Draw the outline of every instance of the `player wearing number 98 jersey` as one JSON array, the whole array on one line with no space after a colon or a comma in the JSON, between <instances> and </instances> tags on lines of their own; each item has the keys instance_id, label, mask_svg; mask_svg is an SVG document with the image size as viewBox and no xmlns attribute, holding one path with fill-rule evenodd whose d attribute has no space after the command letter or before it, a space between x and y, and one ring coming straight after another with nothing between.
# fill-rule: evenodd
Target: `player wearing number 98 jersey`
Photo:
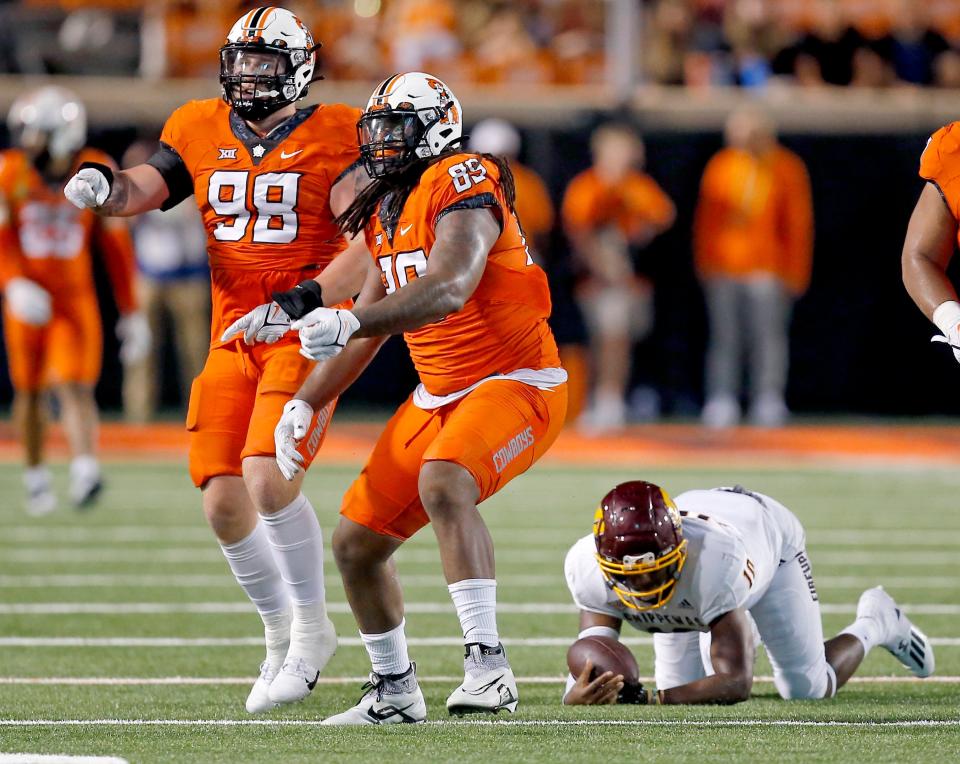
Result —
<instances>
[{"instance_id":1,"label":"player wearing number 98 jersey","mask_svg":"<svg viewBox=\"0 0 960 764\"><path fill-rule=\"evenodd\" d=\"M173 113L163 129L160 150L144 164L116 173L96 164L81 169L64 190L73 203L109 215L132 215L154 208L167 209L193 195L207 229L213 308L211 348L204 369L193 383L188 412L191 478L203 492L203 508L235 576L264 620L267 654L246 706L253 713L307 697L336 646L336 635L325 611L321 536L314 510L300 491L300 481L284 482L274 464L273 428L284 404L305 378L310 366L293 339L283 338L289 323L281 312L263 313L259 336L223 337L225 328L256 306L270 302L272 292L289 289L303 280L334 275L348 252L334 219L352 200L354 185L360 174L355 129L359 111L343 105L322 105L296 110L314 76L317 44L299 18L283 8L261 7L244 14L231 29L220 53L223 98L190 102ZM324 296L332 302L344 301L360 290L354 267L324 281ZM321 444L335 401L315 416L301 454L308 464ZM364 267L369 257L360 241L350 256L361 254Z\"/></svg>"},{"instance_id":2,"label":"player wearing number 98 jersey","mask_svg":"<svg viewBox=\"0 0 960 764\"><path fill-rule=\"evenodd\" d=\"M293 439L305 433L301 417L326 404L357 376L388 335L402 332L422 382L389 421L363 470L344 498L340 523L334 535L334 553L376 677L358 706L327 720L330 725L423 721L427 712L405 644L402 596L391 557L400 544L429 522L433 524L449 589L460 619L465 644L464 681L446 700L450 713L514 711L518 702L516 684L498 635L492 540L476 506L531 467L555 440L565 419L567 381L549 325L550 299L545 275L529 256L513 205L514 187L508 165L498 158L460 152L461 118L459 102L442 82L427 74L414 72L388 78L374 93L359 124L361 155L372 181L339 220L348 231L363 230L374 260L355 310L317 309L300 320L303 353L323 361L288 405L277 429L278 463L291 479L298 473Z\"/></svg>"}]
</instances>

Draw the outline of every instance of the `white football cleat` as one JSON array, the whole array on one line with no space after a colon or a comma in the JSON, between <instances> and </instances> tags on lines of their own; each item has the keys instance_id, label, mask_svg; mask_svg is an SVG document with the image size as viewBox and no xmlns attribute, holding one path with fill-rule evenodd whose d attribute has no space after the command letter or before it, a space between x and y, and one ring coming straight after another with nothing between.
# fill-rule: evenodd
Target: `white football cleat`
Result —
<instances>
[{"instance_id":1,"label":"white football cleat","mask_svg":"<svg viewBox=\"0 0 960 764\"><path fill-rule=\"evenodd\" d=\"M935 665L933 648L928 637L909 620L895 601L881 586L866 590L861 596L857 608L857 618L866 617L876 618L884 625L885 639L881 644L917 677L928 677L933 673Z\"/></svg>"},{"instance_id":2,"label":"white football cleat","mask_svg":"<svg viewBox=\"0 0 960 764\"><path fill-rule=\"evenodd\" d=\"M507 660L503 646L491 647L475 643L467 645L464 661L465 678L463 684L451 693L447 700L447 709L450 714L459 715L470 713L496 713L503 709L511 713L515 712L519 697L515 678Z\"/></svg>"},{"instance_id":3,"label":"white football cleat","mask_svg":"<svg viewBox=\"0 0 960 764\"><path fill-rule=\"evenodd\" d=\"M71 501L76 509L86 509L91 507L95 502L103 488L103 484L99 464L94 457L85 455L74 458L70 466L70 475L71 479L69 493Z\"/></svg>"},{"instance_id":4,"label":"white football cleat","mask_svg":"<svg viewBox=\"0 0 960 764\"><path fill-rule=\"evenodd\" d=\"M357 705L344 712L323 720L322 725L371 725L409 723L421 723L425 721L427 713L425 701L416 679L416 666L412 662L410 668L404 674L383 676L371 672L369 682L363 686L364 693Z\"/></svg>"},{"instance_id":5,"label":"white football cleat","mask_svg":"<svg viewBox=\"0 0 960 764\"><path fill-rule=\"evenodd\" d=\"M337 644L337 637L334 625L328 618L317 639L320 658L315 663L292 653L295 648L292 644L291 649L276 676L269 685L268 694L269 700L276 704L284 704L298 702L308 697L315 687L323 669L336 652Z\"/></svg>"},{"instance_id":6,"label":"white football cleat","mask_svg":"<svg viewBox=\"0 0 960 764\"><path fill-rule=\"evenodd\" d=\"M57 508L57 498L52 486L52 477L47 467L28 467L23 476L24 487L26 491L25 508L28 515L38 517L52 513Z\"/></svg>"},{"instance_id":7,"label":"white football cleat","mask_svg":"<svg viewBox=\"0 0 960 764\"><path fill-rule=\"evenodd\" d=\"M277 675L279 667L271 664L267 659L260 664L260 672L246 700L245 707L247 712L253 714L262 713L272 710L277 707L277 703L269 699L269 687Z\"/></svg>"}]
</instances>

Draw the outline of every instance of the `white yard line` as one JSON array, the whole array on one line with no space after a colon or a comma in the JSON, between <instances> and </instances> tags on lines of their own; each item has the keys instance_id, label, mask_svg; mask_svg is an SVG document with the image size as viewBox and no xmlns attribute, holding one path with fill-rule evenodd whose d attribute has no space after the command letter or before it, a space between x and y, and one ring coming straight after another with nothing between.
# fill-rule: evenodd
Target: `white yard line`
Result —
<instances>
[{"instance_id":1,"label":"white yard line","mask_svg":"<svg viewBox=\"0 0 960 764\"><path fill-rule=\"evenodd\" d=\"M0 677L0 685L47 686L217 686L235 685L249 686L255 677L174 677ZM960 676L934 676L923 679L908 675L904 676L855 676L848 680L848 684L960 684ZM519 676L515 679L522 684L554 685L566 683L566 676ZM365 676L351 677L320 677L317 684L334 686L362 684L369 679ZM432 676L418 676L418 681L428 683L449 683L462 681L462 675L436 675ZM754 683L773 683L773 676L754 676ZM654 683L654 676L638 677L642 683Z\"/></svg>"},{"instance_id":2,"label":"white yard line","mask_svg":"<svg viewBox=\"0 0 960 764\"><path fill-rule=\"evenodd\" d=\"M212 602L177 602L173 603L145 602L114 603L102 602L0 603L0 615L155 615L178 614L246 614L254 612L253 604L242 601L216 601ZM497 612L503 614L529 614L533 615L574 614L579 610L571 603L497 603ZM935 603L915 604L900 603L900 607L911 615L960 615L960 604ZM405 602L404 609L407 614L445 614L455 612L451 602ZM846 603L820 603L821 612L829 614L855 614L858 603ZM329 602L327 606L329 612L348 615L351 611L346 602Z\"/></svg>"},{"instance_id":3,"label":"white yard line","mask_svg":"<svg viewBox=\"0 0 960 764\"><path fill-rule=\"evenodd\" d=\"M127 760L119 757L101 756L82 756L47 754L23 753L6 753L0 752L0 764L128 764Z\"/></svg>"},{"instance_id":4,"label":"white yard line","mask_svg":"<svg viewBox=\"0 0 960 764\"><path fill-rule=\"evenodd\" d=\"M140 566L144 564L180 566L185 563L225 568L226 564L220 550L194 547L139 548L121 547L17 547L4 548L0 545L0 563L45 567L67 564L135 565ZM830 565L848 567L889 567L889 550L877 548L873 551L815 551L809 555L814 567ZM921 554L898 561L898 567L903 569L952 566L957 560L957 551L926 551ZM439 568L440 560L437 549L401 549L395 557L401 568L426 565ZM560 565L566 550L553 548L528 548L514 553L524 561ZM502 559L510 562L512 556L498 543ZM328 570L336 570L332 560L327 563Z\"/></svg>"},{"instance_id":5,"label":"white yard line","mask_svg":"<svg viewBox=\"0 0 960 764\"><path fill-rule=\"evenodd\" d=\"M425 722L432 726L459 726L582 727L587 726L630 727L812 727L863 728L909 728L916 727L949 728L960 727L960 719L881 721L868 721L756 719L724 719L702 720L685 719L587 720L529 720L504 718L495 720L438 720ZM41 727L66 726L89 727L107 726L120 727L126 726L137 727L310 727L322 725L322 720L288 719L106 719L0 719L0 727Z\"/></svg>"},{"instance_id":6,"label":"white yard line","mask_svg":"<svg viewBox=\"0 0 960 764\"><path fill-rule=\"evenodd\" d=\"M0 589L43 588L223 588L233 589L238 585L225 570L221 575L176 574L130 574L120 573L96 574L0 575ZM916 576L882 577L882 581L876 576L814 576L818 587L866 588L881 582L888 588L947 589L954 590L960 587L960 576ZM526 587L563 586L563 575L558 565L556 574L503 574L497 578L505 586ZM403 575L401 562L401 581L404 588L446 588L445 582L439 573Z\"/></svg>"},{"instance_id":7,"label":"white yard line","mask_svg":"<svg viewBox=\"0 0 960 764\"><path fill-rule=\"evenodd\" d=\"M110 525L101 527L86 525L25 525L18 523L0 523L0 550L8 545L12 548L25 543L58 544L70 547L80 543L109 544L150 543L152 548L168 545L179 547L186 545L204 546L216 552L216 546L211 532L202 525ZM887 546L892 533L896 533L898 541L912 547L942 547L960 544L960 529L838 528L823 528L808 526L807 539L812 546ZM521 527L505 530L498 542L505 547L527 548L539 546L571 544L590 530L588 511L583 522L541 528ZM429 539L408 541L408 547L434 548L435 540ZM333 528L327 527L324 536L328 541Z\"/></svg>"},{"instance_id":8,"label":"white yard line","mask_svg":"<svg viewBox=\"0 0 960 764\"><path fill-rule=\"evenodd\" d=\"M263 637L231 637L227 638L209 637L190 638L174 637L72 637L9 636L0 638L0 647L161 647L226 647L263 646ZM501 639L506 646L529 647L567 647L571 641L570 637L505 638ZM463 639L459 636L445 637L407 637L408 645L415 647L462 647ZM960 637L933 637L929 639L934 646L949 647L960 646ZM653 645L653 637L635 637L629 636L622 639L623 643L629 645ZM363 645L359 637L340 637L339 646L357 647Z\"/></svg>"}]
</instances>

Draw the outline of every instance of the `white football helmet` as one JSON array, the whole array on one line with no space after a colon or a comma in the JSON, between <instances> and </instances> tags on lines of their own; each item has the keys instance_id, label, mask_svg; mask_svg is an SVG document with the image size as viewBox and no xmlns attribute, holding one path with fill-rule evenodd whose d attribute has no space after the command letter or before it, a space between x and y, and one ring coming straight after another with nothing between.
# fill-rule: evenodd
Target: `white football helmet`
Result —
<instances>
[{"instance_id":1,"label":"white football helmet","mask_svg":"<svg viewBox=\"0 0 960 764\"><path fill-rule=\"evenodd\" d=\"M459 144L462 137L462 114L459 101L442 81L429 74L421 72L410 72L392 76L380 84L374 91L358 124L361 157L371 177L381 177L403 169L418 158L427 158L438 155L448 148Z\"/></svg>"},{"instance_id":2,"label":"white football helmet","mask_svg":"<svg viewBox=\"0 0 960 764\"><path fill-rule=\"evenodd\" d=\"M521 146L521 136L515 127L507 121L497 118L488 118L476 124L471 130L469 147L472 152L489 154L511 158L515 158L519 155Z\"/></svg>"},{"instance_id":3,"label":"white football helmet","mask_svg":"<svg viewBox=\"0 0 960 764\"><path fill-rule=\"evenodd\" d=\"M254 121L263 119L279 109L306 96L309 84L313 81L316 62L316 51L321 45L315 44L312 34L298 17L286 9L271 6L257 8L243 15L231 28L226 43L220 50L220 79L224 99L241 117Z\"/></svg>"},{"instance_id":4,"label":"white football helmet","mask_svg":"<svg viewBox=\"0 0 960 764\"><path fill-rule=\"evenodd\" d=\"M15 100L9 112L7 123L13 142L32 154L39 154L45 149L53 159L62 159L70 157L82 148L86 140L87 132L86 112L82 103L70 90L57 86L46 86L22 95Z\"/></svg>"}]
</instances>

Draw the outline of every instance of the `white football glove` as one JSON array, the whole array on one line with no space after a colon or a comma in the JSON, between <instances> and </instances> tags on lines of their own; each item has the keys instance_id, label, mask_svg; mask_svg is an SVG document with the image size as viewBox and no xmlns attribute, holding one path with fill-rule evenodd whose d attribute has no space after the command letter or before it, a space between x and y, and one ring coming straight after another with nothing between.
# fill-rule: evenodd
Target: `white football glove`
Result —
<instances>
[{"instance_id":1,"label":"white football glove","mask_svg":"<svg viewBox=\"0 0 960 764\"><path fill-rule=\"evenodd\" d=\"M314 415L314 410L308 403L299 399L292 399L284 406L282 415L275 429L275 456L278 467L283 475L288 481L292 481L298 472L302 469L304 460L302 455L297 450L298 443L305 437Z\"/></svg>"},{"instance_id":2,"label":"white football glove","mask_svg":"<svg viewBox=\"0 0 960 764\"><path fill-rule=\"evenodd\" d=\"M139 311L133 311L120 317L115 328L116 335L120 341L119 357L124 366L135 364L146 358L152 346L152 333L145 315Z\"/></svg>"},{"instance_id":3,"label":"white football glove","mask_svg":"<svg viewBox=\"0 0 960 764\"><path fill-rule=\"evenodd\" d=\"M99 170L88 167L79 170L67 183L63 192L65 197L75 206L81 209L100 207L108 198L111 190L108 178Z\"/></svg>"},{"instance_id":4,"label":"white football glove","mask_svg":"<svg viewBox=\"0 0 960 764\"><path fill-rule=\"evenodd\" d=\"M350 338L360 327L360 322L350 310L330 309L321 307L314 310L291 324L291 328L299 330L301 346L300 354L317 362L330 359L340 353Z\"/></svg>"},{"instance_id":5,"label":"white football glove","mask_svg":"<svg viewBox=\"0 0 960 764\"><path fill-rule=\"evenodd\" d=\"M242 332L245 344L252 345L258 342L273 344L282 338L290 329L290 319L284 310L275 302L269 302L258 306L233 323L222 335L221 341L226 342Z\"/></svg>"},{"instance_id":6,"label":"white football glove","mask_svg":"<svg viewBox=\"0 0 960 764\"><path fill-rule=\"evenodd\" d=\"M22 322L37 327L44 326L49 322L52 316L52 301L50 293L34 281L23 277L13 277L7 283L4 292L8 310L13 317Z\"/></svg>"},{"instance_id":7,"label":"white football glove","mask_svg":"<svg viewBox=\"0 0 960 764\"><path fill-rule=\"evenodd\" d=\"M953 301L946 301L936 308L933 315L933 321L942 333L931 338L931 342L938 342L947 344L953 349L953 353L957 361L960 362L960 303Z\"/></svg>"}]
</instances>

